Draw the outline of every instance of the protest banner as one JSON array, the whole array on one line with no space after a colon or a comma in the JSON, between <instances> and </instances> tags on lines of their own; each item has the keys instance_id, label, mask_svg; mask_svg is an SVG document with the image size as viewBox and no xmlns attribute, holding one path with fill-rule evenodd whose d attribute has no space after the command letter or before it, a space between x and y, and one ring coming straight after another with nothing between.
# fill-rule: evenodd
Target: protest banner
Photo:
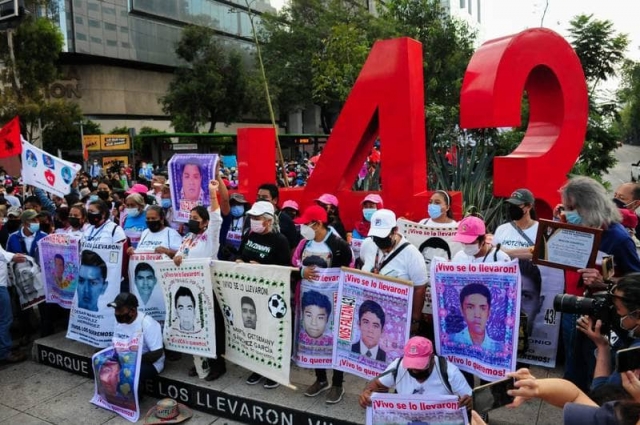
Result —
<instances>
[{"instance_id":1,"label":"protest banner","mask_svg":"<svg viewBox=\"0 0 640 425\"><path fill-rule=\"evenodd\" d=\"M371 397L372 405L367 408L365 425L397 425L418 424L441 425L468 425L468 418L466 408L458 406L458 396L430 396L426 398L421 394L414 394L410 395L402 394L373 393Z\"/></svg>"},{"instance_id":2,"label":"protest banner","mask_svg":"<svg viewBox=\"0 0 640 425\"><path fill-rule=\"evenodd\" d=\"M206 207L210 205L208 185L210 180L216 178L215 173L216 167L219 157L217 154L174 154L168 162L168 168L169 178L171 182L171 190L172 204L174 207L174 220L180 222L188 222L190 210L197 205L202 205Z\"/></svg>"},{"instance_id":3,"label":"protest banner","mask_svg":"<svg viewBox=\"0 0 640 425\"><path fill-rule=\"evenodd\" d=\"M564 271L560 269L539 265L540 281L535 276L531 276L521 269L522 288L521 301L521 311L527 314L528 346L526 353L518 356L518 361L528 364L554 368L556 364L557 349L561 323L561 312L555 310L553 306L554 296L564 292Z\"/></svg>"},{"instance_id":4,"label":"protest banner","mask_svg":"<svg viewBox=\"0 0 640 425\"><path fill-rule=\"evenodd\" d=\"M137 298L139 302L138 312L147 314L157 321L163 326L165 321L166 311L163 288L158 279L160 275L157 268L157 262L161 261L167 258L162 254L146 253L134 254L129 257L129 274L130 290Z\"/></svg>"},{"instance_id":5,"label":"protest banner","mask_svg":"<svg viewBox=\"0 0 640 425\"><path fill-rule=\"evenodd\" d=\"M71 190L70 186L81 166L58 158L34 146L22 138L22 165L21 176L25 185L31 185L61 197L69 194Z\"/></svg>"},{"instance_id":6,"label":"protest banner","mask_svg":"<svg viewBox=\"0 0 640 425\"><path fill-rule=\"evenodd\" d=\"M212 261L212 271L214 290L222 309L226 324L226 359L245 368L284 385L291 386L289 381L292 338L291 330L290 283L291 268L282 266Z\"/></svg>"},{"instance_id":7,"label":"protest banner","mask_svg":"<svg viewBox=\"0 0 640 425\"><path fill-rule=\"evenodd\" d=\"M457 231L457 227L447 227L437 228L427 226L401 218L397 222L399 232L413 245L417 247L424 257L428 273L430 276L430 265L432 260L435 256L446 258L450 260L463 248L462 244L453 240ZM425 294L425 301L423 309L423 313L432 314L432 297L430 287L427 286Z\"/></svg>"},{"instance_id":8,"label":"protest banner","mask_svg":"<svg viewBox=\"0 0 640 425\"><path fill-rule=\"evenodd\" d=\"M436 351L462 370L472 373L485 380L493 381L505 378L507 373L515 370L519 330L521 283L518 261L495 263L450 263L437 256L431 263L432 271L431 289L434 296L434 324Z\"/></svg>"},{"instance_id":9,"label":"protest banner","mask_svg":"<svg viewBox=\"0 0 640 425\"><path fill-rule=\"evenodd\" d=\"M115 322L114 309L106 305L113 301L120 291L123 253L123 243L111 244L87 241L81 241L80 262L76 290L72 305L67 333L67 338L102 348L110 345Z\"/></svg>"},{"instance_id":10,"label":"protest banner","mask_svg":"<svg viewBox=\"0 0 640 425\"><path fill-rule=\"evenodd\" d=\"M412 282L348 268L342 268L334 322L333 368L357 375L366 379L370 379L384 371L389 363L403 355L403 348L409 337L411 320L411 312L413 296Z\"/></svg>"},{"instance_id":11,"label":"protest banner","mask_svg":"<svg viewBox=\"0 0 640 425\"><path fill-rule=\"evenodd\" d=\"M92 364L94 373L95 389L91 403L116 413L132 422L137 422L140 415L138 392L141 359L142 355L143 339L142 332L138 331L133 335L116 335L114 339L114 345L95 353L92 357Z\"/></svg>"},{"instance_id":12,"label":"protest banner","mask_svg":"<svg viewBox=\"0 0 640 425\"><path fill-rule=\"evenodd\" d=\"M158 274L162 284L166 309L165 321L163 329L163 337L165 349L211 358L216 358L217 354L215 336L214 303L210 267L208 258L184 260L179 267L169 260L161 261L156 263Z\"/></svg>"},{"instance_id":13,"label":"protest banner","mask_svg":"<svg viewBox=\"0 0 640 425\"><path fill-rule=\"evenodd\" d=\"M80 261L79 248L80 241L78 237L74 237L66 234L51 234L39 241L39 249L40 263L43 270L43 279L46 302L51 303L55 303L66 309L71 308L76 289Z\"/></svg>"},{"instance_id":14,"label":"protest banner","mask_svg":"<svg viewBox=\"0 0 640 425\"><path fill-rule=\"evenodd\" d=\"M323 269L316 269L318 276L315 280L302 279L297 301L296 313L294 354L293 358L297 365L304 368L330 368L332 364L334 314L341 273L340 268L329 268Z\"/></svg>"},{"instance_id":15,"label":"protest banner","mask_svg":"<svg viewBox=\"0 0 640 425\"><path fill-rule=\"evenodd\" d=\"M12 261L7 264L8 270L8 278L10 285L14 286L19 297L20 309L25 310L45 301L44 285L42 279L41 269L33 257L25 256L25 261L20 263Z\"/></svg>"}]
</instances>

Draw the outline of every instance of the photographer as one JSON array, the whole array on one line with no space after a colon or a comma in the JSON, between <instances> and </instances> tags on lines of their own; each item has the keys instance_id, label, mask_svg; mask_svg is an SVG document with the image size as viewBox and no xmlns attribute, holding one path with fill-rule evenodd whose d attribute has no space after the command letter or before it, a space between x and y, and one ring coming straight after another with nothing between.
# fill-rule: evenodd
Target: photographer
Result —
<instances>
[{"instance_id":1,"label":"photographer","mask_svg":"<svg viewBox=\"0 0 640 425\"><path fill-rule=\"evenodd\" d=\"M640 346L640 273L632 273L622 278L612 289L610 295L616 314L619 318L619 327L622 331L626 331L631 340L630 344L625 344L624 348ZM612 350L609 339L601 333L602 321L597 319L594 326L592 317L582 316L578 321L578 329L594 342L597 348L596 362L593 381L591 386L592 390L604 384L612 384L620 386L622 382L619 372L612 373Z\"/></svg>"},{"instance_id":2,"label":"photographer","mask_svg":"<svg viewBox=\"0 0 640 425\"><path fill-rule=\"evenodd\" d=\"M561 188L562 204L554 212L555 217L574 225L602 229L598 255L599 262L606 254L614 257L616 277L632 272L640 272L640 262L634 243L622 225L620 213L603 186L591 178L579 176L571 179ZM562 331L566 362L564 378L569 380L585 391L589 388L594 368L593 344L576 330L578 315L564 313L562 317ZM565 294L587 296L606 290L610 282L606 282L600 270L596 268L585 268L574 272L566 271L565 276Z\"/></svg>"}]
</instances>

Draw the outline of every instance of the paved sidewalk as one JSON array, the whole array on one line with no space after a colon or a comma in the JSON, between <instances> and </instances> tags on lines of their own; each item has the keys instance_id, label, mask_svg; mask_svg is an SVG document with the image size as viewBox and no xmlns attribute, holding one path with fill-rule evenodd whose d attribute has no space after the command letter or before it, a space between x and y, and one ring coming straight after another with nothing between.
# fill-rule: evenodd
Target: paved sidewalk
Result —
<instances>
[{"instance_id":1,"label":"paved sidewalk","mask_svg":"<svg viewBox=\"0 0 640 425\"><path fill-rule=\"evenodd\" d=\"M94 384L92 380L30 361L0 368L0 424L40 425L45 424L96 425L100 424L119 425L131 424L128 421L111 412L95 406L89 402L94 392ZM515 410L503 408L490 413L490 425L556 425L562 423L562 410L538 401L531 401ZM238 422L210 415L194 410L194 417L186 423L197 425L212 424L219 425L238 425ZM539 377L558 377L561 373L560 369L550 370L539 368L532 368L535 375ZM147 396L142 401L142 412L146 413L158 400ZM138 423L144 423L144 413ZM360 409L358 405L348 407ZM329 418L326 425L331 423Z\"/></svg>"}]
</instances>

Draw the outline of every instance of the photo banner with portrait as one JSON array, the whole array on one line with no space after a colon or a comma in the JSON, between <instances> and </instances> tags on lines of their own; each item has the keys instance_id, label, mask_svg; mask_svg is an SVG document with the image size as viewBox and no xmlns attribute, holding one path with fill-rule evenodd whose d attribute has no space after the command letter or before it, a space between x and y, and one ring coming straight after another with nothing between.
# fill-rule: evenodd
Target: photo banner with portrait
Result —
<instances>
[{"instance_id":1,"label":"photo banner with portrait","mask_svg":"<svg viewBox=\"0 0 640 425\"><path fill-rule=\"evenodd\" d=\"M323 269L319 268L315 271L319 274L316 280L301 279L300 289L296 303L295 339L293 360L299 367L308 368L330 368L332 364L334 318L334 314L339 286L341 272L340 268L329 268Z\"/></svg>"},{"instance_id":2,"label":"photo banner with portrait","mask_svg":"<svg viewBox=\"0 0 640 425\"><path fill-rule=\"evenodd\" d=\"M25 256L25 261L20 263L12 261L7 264L8 270L8 278L9 284L15 287L19 297L20 309L25 310L45 301L45 294L43 280L41 270L35 259L29 256Z\"/></svg>"},{"instance_id":3,"label":"photo banner with portrait","mask_svg":"<svg viewBox=\"0 0 640 425\"><path fill-rule=\"evenodd\" d=\"M557 348L561 330L561 312L554 309L553 300L556 295L564 292L564 270L541 265L537 265L540 275L540 282L534 273L530 273L528 268L520 268L522 280L521 311L527 314L528 345L526 353L518 356L518 361L532 365L554 368L556 364Z\"/></svg>"},{"instance_id":4,"label":"photo banner with portrait","mask_svg":"<svg viewBox=\"0 0 640 425\"><path fill-rule=\"evenodd\" d=\"M77 172L81 170L81 165L60 159L34 146L22 138L22 165L21 176L25 185L30 185L41 189L60 197L67 195L71 192L71 184L76 176Z\"/></svg>"},{"instance_id":5,"label":"photo banner with portrait","mask_svg":"<svg viewBox=\"0 0 640 425\"><path fill-rule=\"evenodd\" d=\"M220 156L216 154L174 154L168 162L168 169L169 179L171 183L171 196L174 214L173 220L180 222L188 222L191 209L201 204L207 208L210 204L208 185L210 180L214 179L215 170Z\"/></svg>"},{"instance_id":6,"label":"photo banner with portrait","mask_svg":"<svg viewBox=\"0 0 640 425\"><path fill-rule=\"evenodd\" d=\"M94 373L95 390L91 403L116 413L133 423L137 422L140 416L140 408L138 396L138 391L143 342L142 332L137 332L132 336L115 337L113 346L104 349L92 355L92 365Z\"/></svg>"},{"instance_id":7,"label":"photo banner with portrait","mask_svg":"<svg viewBox=\"0 0 640 425\"><path fill-rule=\"evenodd\" d=\"M431 289L434 296L434 324L436 351L462 370L474 374L487 381L494 381L505 378L507 373L515 371L519 332L521 292L521 282L518 261L494 263L452 263L436 256L431 264Z\"/></svg>"},{"instance_id":8,"label":"photo banner with portrait","mask_svg":"<svg viewBox=\"0 0 640 425\"><path fill-rule=\"evenodd\" d=\"M212 261L212 273L214 289L226 322L226 359L236 364L281 384L291 387L289 379L291 362L290 357L292 342L291 322L292 314L290 303L290 276L292 268L282 266Z\"/></svg>"},{"instance_id":9,"label":"photo banner with portrait","mask_svg":"<svg viewBox=\"0 0 640 425\"><path fill-rule=\"evenodd\" d=\"M426 397L421 394L406 395L391 393L373 393L371 397L372 406L367 407L365 425L404 425L411 424L448 425L469 425L466 407L458 407L458 397L446 395L438 396L433 395Z\"/></svg>"},{"instance_id":10,"label":"photo banner with portrait","mask_svg":"<svg viewBox=\"0 0 640 425\"><path fill-rule=\"evenodd\" d=\"M433 258L437 256L451 260L463 248L462 244L453 240L453 238L457 232L457 227L449 228L439 228L429 227L401 218L397 222L399 233L403 234L407 240L419 250L424 257L427 268L427 272L430 276L430 265ZM427 285L423 313L432 314L432 297L429 285Z\"/></svg>"},{"instance_id":11,"label":"photo banner with portrait","mask_svg":"<svg viewBox=\"0 0 640 425\"><path fill-rule=\"evenodd\" d=\"M342 268L334 322L333 368L347 372L366 379L370 379L382 373L391 362L402 355L404 346L409 338L411 319L411 307L413 299L413 287L412 282L348 268Z\"/></svg>"},{"instance_id":12,"label":"photo banner with portrait","mask_svg":"<svg viewBox=\"0 0 640 425\"><path fill-rule=\"evenodd\" d=\"M156 262L159 280L162 284L166 311L163 329L163 339L165 349L210 358L217 358L217 352L215 335L214 302L210 266L208 258L184 260L179 268L170 260Z\"/></svg>"},{"instance_id":13,"label":"photo banner with portrait","mask_svg":"<svg viewBox=\"0 0 640 425\"><path fill-rule=\"evenodd\" d=\"M39 241L39 249L40 263L43 273L44 290L46 298L46 302L57 304L64 308L69 309L71 308L76 289L80 259L80 242L79 238L64 234L53 234L47 236Z\"/></svg>"},{"instance_id":14,"label":"photo banner with portrait","mask_svg":"<svg viewBox=\"0 0 640 425\"><path fill-rule=\"evenodd\" d=\"M137 298L139 302L138 312L147 314L164 326L166 311L165 301L163 289L159 277L160 275L157 266L158 262L167 259L163 254L147 253L134 254L129 257L129 274L130 290Z\"/></svg>"},{"instance_id":15,"label":"photo banner with portrait","mask_svg":"<svg viewBox=\"0 0 640 425\"><path fill-rule=\"evenodd\" d=\"M107 306L120 293L123 255L123 243L109 244L99 242L83 241L80 245L80 257L76 289L70 312L69 324L66 337L92 346L101 348L108 347L111 343L115 323L114 309Z\"/></svg>"}]
</instances>

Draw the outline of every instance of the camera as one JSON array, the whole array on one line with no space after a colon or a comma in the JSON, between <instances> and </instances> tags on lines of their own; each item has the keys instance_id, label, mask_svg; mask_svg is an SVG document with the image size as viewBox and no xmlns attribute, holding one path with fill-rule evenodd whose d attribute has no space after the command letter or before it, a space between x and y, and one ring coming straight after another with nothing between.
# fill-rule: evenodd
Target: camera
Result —
<instances>
[{"instance_id":1,"label":"camera","mask_svg":"<svg viewBox=\"0 0 640 425\"><path fill-rule=\"evenodd\" d=\"M608 334L611 329L611 325L615 323L615 306L613 305L611 295L606 292L594 294L593 297L583 297L566 294L560 294L555 296L553 304L555 310L564 313L583 315L589 315L594 321L601 320L602 324L601 331L602 335Z\"/></svg>"}]
</instances>

